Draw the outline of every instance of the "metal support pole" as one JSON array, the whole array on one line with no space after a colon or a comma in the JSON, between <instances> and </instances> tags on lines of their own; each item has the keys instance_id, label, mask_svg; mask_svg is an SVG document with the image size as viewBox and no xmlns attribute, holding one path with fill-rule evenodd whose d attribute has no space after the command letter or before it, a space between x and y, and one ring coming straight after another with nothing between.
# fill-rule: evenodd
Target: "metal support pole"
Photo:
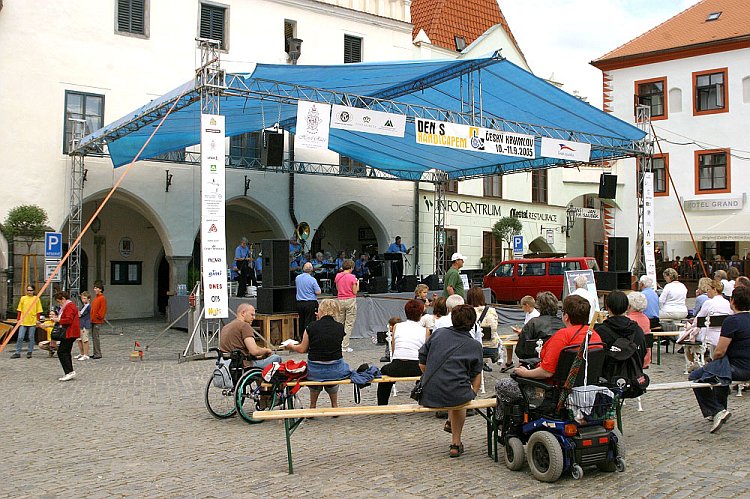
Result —
<instances>
[{"instance_id":1,"label":"metal support pole","mask_svg":"<svg viewBox=\"0 0 750 499\"><path fill-rule=\"evenodd\" d=\"M639 129L643 131L646 135L637 145L640 154L636 156L638 177L638 189L641 191L637 197L637 228L636 255L633 267L636 277L645 273L645 263L643 250L644 232L644 209L643 186L645 174L652 172L653 146L653 141L650 112L650 106L639 105L636 109L636 124Z\"/></svg>"},{"instance_id":2,"label":"metal support pole","mask_svg":"<svg viewBox=\"0 0 750 499\"><path fill-rule=\"evenodd\" d=\"M435 171L434 212L433 210L434 226L434 234L435 262L434 271L436 275L441 276L445 275L445 270L442 265L445 259L445 241L446 243L445 224L446 191L448 180L448 174L441 171Z\"/></svg>"},{"instance_id":3,"label":"metal support pole","mask_svg":"<svg viewBox=\"0 0 750 499\"><path fill-rule=\"evenodd\" d=\"M71 189L69 201L68 238L69 248L73 245L81 233L83 224L82 207L84 176L84 155L74 152L71 156L71 171L70 175L71 183ZM68 259L67 287L71 297L76 297L80 294L81 274L80 244L74 247ZM72 137L70 145L70 151L77 149L79 142L85 136L86 121L82 119L70 119L72 127Z\"/></svg>"}]
</instances>

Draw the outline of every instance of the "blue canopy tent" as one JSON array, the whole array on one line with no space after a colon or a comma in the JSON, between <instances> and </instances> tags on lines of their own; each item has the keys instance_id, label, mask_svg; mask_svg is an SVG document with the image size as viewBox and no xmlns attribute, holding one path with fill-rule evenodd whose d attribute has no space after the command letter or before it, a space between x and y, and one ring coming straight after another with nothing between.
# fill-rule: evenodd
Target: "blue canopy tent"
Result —
<instances>
[{"instance_id":1,"label":"blue canopy tent","mask_svg":"<svg viewBox=\"0 0 750 499\"><path fill-rule=\"evenodd\" d=\"M478 59L387 62L321 66L276 65L260 64L249 74L226 74L226 87L221 89L220 113L226 117L226 133L230 136L261 130L279 123L283 129L294 132L298 99L361 107L407 115L406 135L402 138L335 129L330 130L329 149L366 164L394 178L416 180L432 168L446 172L452 180L564 165L567 161L540 156L541 138L548 137L591 144L591 163L639 154L639 142L646 134L637 128L601 111L507 61L498 55ZM199 144L200 85L191 81L82 139L76 152L84 154L102 150L101 145L106 144L114 166L119 167L132 161L157 123L177 99L177 105L139 158L148 159ZM414 122L416 117L535 135L536 159L529 159L416 144ZM290 164L278 171L309 171Z\"/></svg>"}]
</instances>

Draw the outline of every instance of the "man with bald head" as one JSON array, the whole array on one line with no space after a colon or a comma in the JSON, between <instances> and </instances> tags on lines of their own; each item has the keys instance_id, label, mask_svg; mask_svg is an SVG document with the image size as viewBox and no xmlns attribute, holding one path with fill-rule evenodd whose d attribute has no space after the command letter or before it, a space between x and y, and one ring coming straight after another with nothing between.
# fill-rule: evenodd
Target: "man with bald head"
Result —
<instances>
[{"instance_id":1,"label":"man with bald head","mask_svg":"<svg viewBox=\"0 0 750 499\"><path fill-rule=\"evenodd\" d=\"M303 333L308 325L314 321L318 308L318 303L317 296L321 294L321 289L316 279L311 275L314 269L312 262L308 262L303 265L302 273L295 278L296 292L296 306L299 316L297 338L301 341Z\"/></svg>"},{"instance_id":2,"label":"man with bald head","mask_svg":"<svg viewBox=\"0 0 750 499\"><path fill-rule=\"evenodd\" d=\"M249 355L255 357L253 361L245 360L244 363L245 367L254 367L263 368L273 362L281 362L281 357L277 355L269 348L258 346L255 340L255 332L251 325L255 317L255 308L251 305L247 303L241 303L236 310L236 319L231 322L222 328L220 332L220 336L219 349L223 352L229 353L235 350L241 350L245 356Z\"/></svg>"}]
</instances>

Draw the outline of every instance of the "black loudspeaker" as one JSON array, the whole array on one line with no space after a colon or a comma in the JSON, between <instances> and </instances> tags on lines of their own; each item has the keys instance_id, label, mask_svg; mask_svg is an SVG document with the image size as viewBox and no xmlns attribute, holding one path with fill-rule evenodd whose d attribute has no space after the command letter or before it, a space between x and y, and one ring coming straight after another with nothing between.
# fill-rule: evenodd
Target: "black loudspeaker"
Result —
<instances>
[{"instance_id":1,"label":"black loudspeaker","mask_svg":"<svg viewBox=\"0 0 750 499\"><path fill-rule=\"evenodd\" d=\"M371 278L367 287L367 292L371 294L380 294L388 292L388 282L387 277L383 276L378 276Z\"/></svg>"},{"instance_id":2,"label":"black loudspeaker","mask_svg":"<svg viewBox=\"0 0 750 499\"><path fill-rule=\"evenodd\" d=\"M296 286L274 287L271 288L263 286L257 289L257 312L264 314L287 313L292 313L296 312Z\"/></svg>"},{"instance_id":3,"label":"black loudspeaker","mask_svg":"<svg viewBox=\"0 0 750 499\"><path fill-rule=\"evenodd\" d=\"M261 163L266 166L282 166L284 150L284 135L285 134L267 131L263 131L263 143L261 153Z\"/></svg>"},{"instance_id":4,"label":"black loudspeaker","mask_svg":"<svg viewBox=\"0 0 750 499\"><path fill-rule=\"evenodd\" d=\"M426 277L422 280L422 284L426 284L429 288L431 290L438 290L440 289L440 285L438 276L435 274L433 274Z\"/></svg>"},{"instance_id":5,"label":"black loudspeaker","mask_svg":"<svg viewBox=\"0 0 750 499\"><path fill-rule=\"evenodd\" d=\"M605 173L600 174L599 190L598 197L600 198L613 199L616 197L617 175Z\"/></svg>"},{"instance_id":6,"label":"black loudspeaker","mask_svg":"<svg viewBox=\"0 0 750 499\"><path fill-rule=\"evenodd\" d=\"M608 271L629 271L628 245L628 237L610 237L608 240Z\"/></svg>"},{"instance_id":7,"label":"black loudspeaker","mask_svg":"<svg viewBox=\"0 0 750 499\"><path fill-rule=\"evenodd\" d=\"M414 292L416 287L419 282L416 275L404 275L399 283L398 290L400 292Z\"/></svg>"},{"instance_id":8,"label":"black loudspeaker","mask_svg":"<svg viewBox=\"0 0 750 499\"><path fill-rule=\"evenodd\" d=\"M594 273L597 290L600 291L627 290L631 289L632 283L631 284L632 275L630 271L618 272L600 272L598 271Z\"/></svg>"},{"instance_id":9,"label":"black loudspeaker","mask_svg":"<svg viewBox=\"0 0 750 499\"><path fill-rule=\"evenodd\" d=\"M289 259L289 240L264 239L261 243L263 263L262 273L263 281L263 287L279 287L290 286Z\"/></svg>"}]
</instances>

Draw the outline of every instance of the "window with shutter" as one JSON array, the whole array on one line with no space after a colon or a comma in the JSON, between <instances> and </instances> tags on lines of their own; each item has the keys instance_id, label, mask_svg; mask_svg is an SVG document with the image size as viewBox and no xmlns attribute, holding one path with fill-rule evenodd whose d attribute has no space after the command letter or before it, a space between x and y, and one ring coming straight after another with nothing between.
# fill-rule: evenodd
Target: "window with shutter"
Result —
<instances>
[{"instance_id":1,"label":"window with shutter","mask_svg":"<svg viewBox=\"0 0 750 499\"><path fill-rule=\"evenodd\" d=\"M201 13L199 38L215 40L220 41L220 49L226 49L227 41L225 38L226 8L218 6L206 4L201 4Z\"/></svg>"},{"instance_id":2,"label":"window with shutter","mask_svg":"<svg viewBox=\"0 0 750 499\"><path fill-rule=\"evenodd\" d=\"M362 38L352 36L348 35L344 35L344 63L357 63L362 61Z\"/></svg>"},{"instance_id":3,"label":"window with shutter","mask_svg":"<svg viewBox=\"0 0 750 499\"><path fill-rule=\"evenodd\" d=\"M117 32L122 33L127 33L139 35L148 35L147 30L148 25L146 16L148 4L148 0L117 0Z\"/></svg>"}]
</instances>

